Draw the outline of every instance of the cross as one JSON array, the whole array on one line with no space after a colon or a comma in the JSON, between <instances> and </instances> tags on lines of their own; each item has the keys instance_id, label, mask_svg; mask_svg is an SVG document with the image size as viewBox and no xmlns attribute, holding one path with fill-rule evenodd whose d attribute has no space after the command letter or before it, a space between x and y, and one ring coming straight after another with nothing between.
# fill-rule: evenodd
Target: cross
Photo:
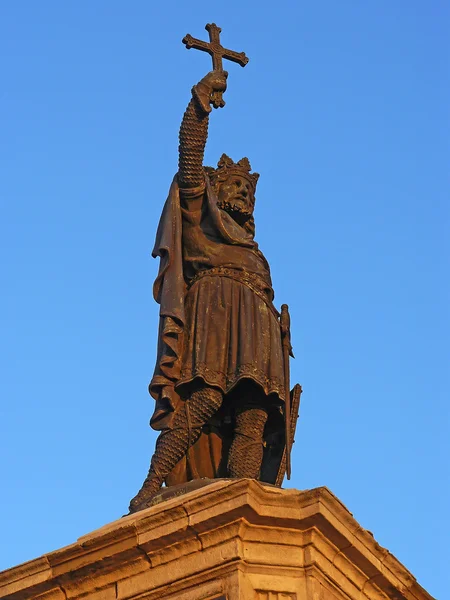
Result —
<instances>
[{"instance_id":1,"label":"cross","mask_svg":"<svg viewBox=\"0 0 450 600\"><path fill-rule=\"evenodd\" d=\"M220 37L221 29L214 23L205 25L205 29L209 32L210 43L194 38L189 33L184 37L182 41L186 46L187 49L194 48L203 51L208 52L212 58L213 70L218 71L223 71L222 59L224 58L237 63L243 67L250 61L243 51L239 53L225 48L220 44ZM222 92L215 91L212 95L211 100L215 108L223 107L226 104L222 97Z\"/></svg>"}]
</instances>

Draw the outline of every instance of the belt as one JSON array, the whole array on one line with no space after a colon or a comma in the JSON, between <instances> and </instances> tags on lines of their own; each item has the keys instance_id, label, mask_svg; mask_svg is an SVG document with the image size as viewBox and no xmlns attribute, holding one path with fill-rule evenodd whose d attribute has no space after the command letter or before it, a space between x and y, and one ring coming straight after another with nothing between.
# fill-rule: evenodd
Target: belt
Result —
<instances>
[{"instance_id":1,"label":"belt","mask_svg":"<svg viewBox=\"0 0 450 600\"><path fill-rule=\"evenodd\" d=\"M245 285L253 291L257 296L261 298L278 321L280 315L263 290L269 287L267 283L257 274L232 268L219 266L199 271L188 283L188 289L190 289L196 282L205 277L214 276L226 277L237 281Z\"/></svg>"}]
</instances>

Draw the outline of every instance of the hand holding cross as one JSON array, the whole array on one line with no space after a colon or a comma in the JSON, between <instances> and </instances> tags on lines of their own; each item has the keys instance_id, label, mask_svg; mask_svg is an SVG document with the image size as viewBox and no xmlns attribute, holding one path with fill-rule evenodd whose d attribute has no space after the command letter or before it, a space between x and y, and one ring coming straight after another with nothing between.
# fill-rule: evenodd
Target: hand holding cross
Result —
<instances>
[{"instance_id":1,"label":"hand holding cross","mask_svg":"<svg viewBox=\"0 0 450 600\"><path fill-rule=\"evenodd\" d=\"M224 58L237 63L243 67L250 61L244 52L239 53L225 48L220 44L220 37L221 29L215 23L205 25L205 29L209 32L210 43L194 38L189 33L184 37L182 41L186 46L187 49L193 48L207 52L212 56L213 71L223 71L222 60ZM211 95L211 102L215 109L226 105L221 91L214 91Z\"/></svg>"}]
</instances>

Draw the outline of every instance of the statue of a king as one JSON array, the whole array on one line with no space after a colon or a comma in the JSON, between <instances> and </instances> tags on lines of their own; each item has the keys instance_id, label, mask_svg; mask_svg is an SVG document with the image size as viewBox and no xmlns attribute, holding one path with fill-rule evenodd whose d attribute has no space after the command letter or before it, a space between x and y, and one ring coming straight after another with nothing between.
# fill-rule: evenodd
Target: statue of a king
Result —
<instances>
[{"instance_id":1,"label":"statue of a king","mask_svg":"<svg viewBox=\"0 0 450 600\"><path fill-rule=\"evenodd\" d=\"M170 485L204 477L254 478L280 484L279 471L286 440L284 436L285 402L287 392L279 315L275 307L269 265L254 239L255 227L253 215L258 174L252 172L247 157L235 162L223 154L216 169L202 166L212 100L227 89L227 72L214 69L192 88L192 97L184 114L179 135L179 169L174 179L160 219L153 256L160 259L159 272L154 284L154 298L161 305L156 368L148 390L157 403L150 425L160 432L148 474L140 491L130 502L130 511L134 512L147 507L164 482Z\"/></svg>"}]
</instances>

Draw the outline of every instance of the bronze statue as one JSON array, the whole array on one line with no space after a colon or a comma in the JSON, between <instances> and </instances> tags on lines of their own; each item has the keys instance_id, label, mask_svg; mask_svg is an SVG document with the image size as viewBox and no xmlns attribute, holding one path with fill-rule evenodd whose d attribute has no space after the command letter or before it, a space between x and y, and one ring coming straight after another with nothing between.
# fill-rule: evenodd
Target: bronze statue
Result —
<instances>
[{"instance_id":1,"label":"bronze statue","mask_svg":"<svg viewBox=\"0 0 450 600\"><path fill-rule=\"evenodd\" d=\"M218 26L206 25L210 35L210 44L187 36L183 40L186 46L205 50L213 56L213 70L192 88L192 95L181 124L179 139L179 170L174 179L160 219L153 256L160 258L159 272L154 284L154 296L161 308L156 367L148 390L157 403L150 425L160 432L148 474L140 491L130 504L130 513L147 507L164 482L169 486L204 477L256 478L280 486L286 471L289 476L289 454L295 426L301 389L298 385L289 393L289 355L291 351L287 306L283 304L281 318L273 303L274 296L268 263L254 239L255 229L253 214L258 173L252 173L247 157L235 162L223 153L216 168L204 167L203 162L211 105L217 108L225 105L222 96L227 86L227 73L222 68L222 57L246 66L247 56L223 48L220 44Z\"/></svg>"}]
</instances>

